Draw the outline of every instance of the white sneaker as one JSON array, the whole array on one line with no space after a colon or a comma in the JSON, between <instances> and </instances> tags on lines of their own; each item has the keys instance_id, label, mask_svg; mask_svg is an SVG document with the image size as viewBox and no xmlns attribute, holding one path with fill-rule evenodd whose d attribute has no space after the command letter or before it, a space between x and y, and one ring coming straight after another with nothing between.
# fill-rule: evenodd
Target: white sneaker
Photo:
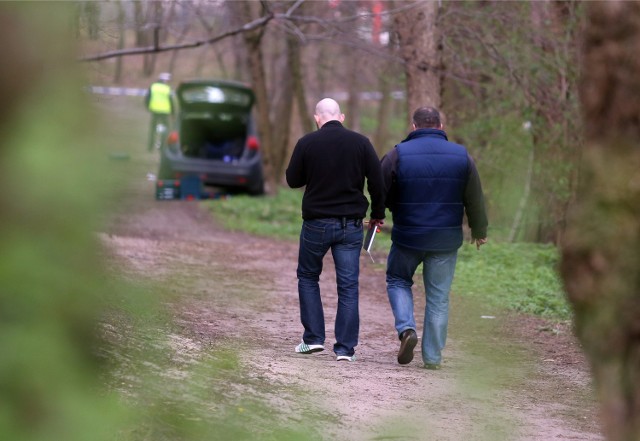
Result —
<instances>
[{"instance_id":1,"label":"white sneaker","mask_svg":"<svg viewBox=\"0 0 640 441\"><path fill-rule=\"evenodd\" d=\"M324 346L322 345L309 345L303 342L301 343L295 347L295 353L310 354L315 352L319 352L324 350Z\"/></svg>"},{"instance_id":2,"label":"white sneaker","mask_svg":"<svg viewBox=\"0 0 640 441\"><path fill-rule=\"evenodd\" d=\"M352 362L356 361L356 357L355 354L350 356L346 355L338 355L336 359L336 361L345 361Z\"/></svg>"}]
</instances>

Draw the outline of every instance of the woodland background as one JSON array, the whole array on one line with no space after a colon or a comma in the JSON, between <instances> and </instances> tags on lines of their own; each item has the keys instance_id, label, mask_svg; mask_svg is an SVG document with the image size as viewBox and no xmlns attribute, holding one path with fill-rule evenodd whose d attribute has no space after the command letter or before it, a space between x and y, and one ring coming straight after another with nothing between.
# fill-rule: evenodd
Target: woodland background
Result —
<instances>
[{"instance_id":1,"label":"woodland background","mask_svg":"<svg viewBox=\"0 0 640 441\"><path fill-rule=\"evenodd\" d=\"M292 146L300 135L314 129L312 115L315 103L327 95L340 101L348 127L367 134L381 156L409 133L410 117L414 109L425 104L440 107L446 118L446 130L452 140L467 145L478 164L486 194L493 238L513 241L558 242L566 222L568 206L575 194L581 132L577 93L579 44L584 2L515 2L297 1L242 2L238 1L145 1L79 2L73 23L83 59L90 61L90 81L95 85L147 86L162 71L172 72L174 85L183 79L198 77L239 80L251 84L257 92L257 110L270 192L278 191Z\"/></svg>"},{"instance_id":2,"label":"woodland background","mask_svg":"<svg viewBox=\"0 0 640 441\"><path fill-rule=\"evenodd\" d=\"M574 315L575 330L589 359L602 408L605 433L608 440L633 441L640 439L640 153L640 3L632 1L587 2L565 1L502 2L498 1L166 1L44 2L0 2L0 99L0 125L6 138L0 151L0 242L4 251L0 263L0 435L5 439L113 439L115 427L135 419L133 406L125 410L96 377L110 370L95 350L110 347L102 327L105 310L120 314L127 333L156 313L158 305L121 281L108 278L95 236L102 214L109 206L111 177L96 162L96 151L108 148L109 137L98 127L96 110L87 105L86 86L146 87L162 71L173 72L174 82L193 77L225 78L249 82L257 93L257 113L270 193L277 193L290 149L299 135L310 130L313 105L323 96L337 97L347 118L346 125L369 135L381 156L408 133L410 113L421 104L442 108L449 137L467 146L478 164L489 208L491 241L555 243L562 254L560 270Z\"/></svg>"}]
</instances>

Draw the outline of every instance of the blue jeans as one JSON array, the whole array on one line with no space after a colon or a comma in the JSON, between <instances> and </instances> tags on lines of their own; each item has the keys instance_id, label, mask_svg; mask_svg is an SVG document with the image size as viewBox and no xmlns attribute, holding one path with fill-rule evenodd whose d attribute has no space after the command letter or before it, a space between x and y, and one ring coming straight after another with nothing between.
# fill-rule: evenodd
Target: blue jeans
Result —
<instances>
[{"instance_id":1,"label":"blue jeans","mask_svg":"<svg viewBox=\"0 0 640 441\"><path fill-rule=\"evenodd\" d=\"M416 330L412 290L413 276L418 266L422 263L426 300L422 338L422 357L424 363L433 364L440 364L442 359L441 354L446 342L449 311L449 294L454 275L457 256L457 251L440 253L427 252L405 248L392 244L387 263L386 279L388 296L395 319L395 325L398 335L408 329Z\"/></svg>"},{"instance_id":2,"label":"blue jeans","mask_svg":"<svg viewBox=\"0 0 640 441\"><path fill-rule=\"evenodd\" d=\"M359 326L359 311L358 307L359 287L359 260L363 237L362 220L347 219L345 223L339 218L305 220L302 225L297 272L301 322L304 328L303 341L308 344L325 344L325 322L319 284L319 278L323 268L323 259L328 250L331 249L335 265L337 285L338 304L335 325L335 338L334 351L336 355L353 355L358 342Z\"/></svg>"}]
</instances>

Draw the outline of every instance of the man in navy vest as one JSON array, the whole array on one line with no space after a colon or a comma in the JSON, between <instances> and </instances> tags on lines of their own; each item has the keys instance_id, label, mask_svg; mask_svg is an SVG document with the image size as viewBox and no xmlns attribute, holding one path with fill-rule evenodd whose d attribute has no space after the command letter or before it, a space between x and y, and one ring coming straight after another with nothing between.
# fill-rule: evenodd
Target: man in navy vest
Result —
<instances>
[{"instance_id":1,"label":"man in navy vest","mask_svg":"<svg viewBox=\"0 0 640 441\"><path fill-rule=\"evenodd\" d=\"M414 315L412 287L414 274L418 266L422 263L426 302L422 338L422 358L426 369L440 369L442 361L442 351L446 343L449 309L449 293L454 274L458 249L463 243L462 223L466 211L473 241L479 249L486 241L488 224L480 178L474 162L464 146L449 142L443 127L438 110L432 107L421 107L414 112L411 133L381 160L386 194L386 205L393 214L392 244L388 258L386 278L388 297L391 305L400 342L398 364L409 364L413 358L413 351L418 341Z\"/></svg>"}]
</instances>

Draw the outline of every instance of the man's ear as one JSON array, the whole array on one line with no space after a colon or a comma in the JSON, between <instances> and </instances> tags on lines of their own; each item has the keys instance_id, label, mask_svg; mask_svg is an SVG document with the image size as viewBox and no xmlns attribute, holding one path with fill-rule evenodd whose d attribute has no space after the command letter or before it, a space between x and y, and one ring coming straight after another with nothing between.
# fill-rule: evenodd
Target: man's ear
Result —
<instances>
[{"instance_id":1,"label":"man's ear","mask_svg":"<svg viewBox=\"0 0 640 441\"><path fill-rule=\"evenodd\" d=\"M343 123L345 119L345 115L344 114L340 114L339 120L342 124Z\"/></svg>"},{"instance_id":2,"label":"man's ear","mask_svg":"<svg viewBox=\"0 0 640 441\"><path fill-rule=\"evenodd\" d=\"M415 131L417 129L415 123L412 123L411 126L413 131Z\"/></svg>"}]
</instances>

